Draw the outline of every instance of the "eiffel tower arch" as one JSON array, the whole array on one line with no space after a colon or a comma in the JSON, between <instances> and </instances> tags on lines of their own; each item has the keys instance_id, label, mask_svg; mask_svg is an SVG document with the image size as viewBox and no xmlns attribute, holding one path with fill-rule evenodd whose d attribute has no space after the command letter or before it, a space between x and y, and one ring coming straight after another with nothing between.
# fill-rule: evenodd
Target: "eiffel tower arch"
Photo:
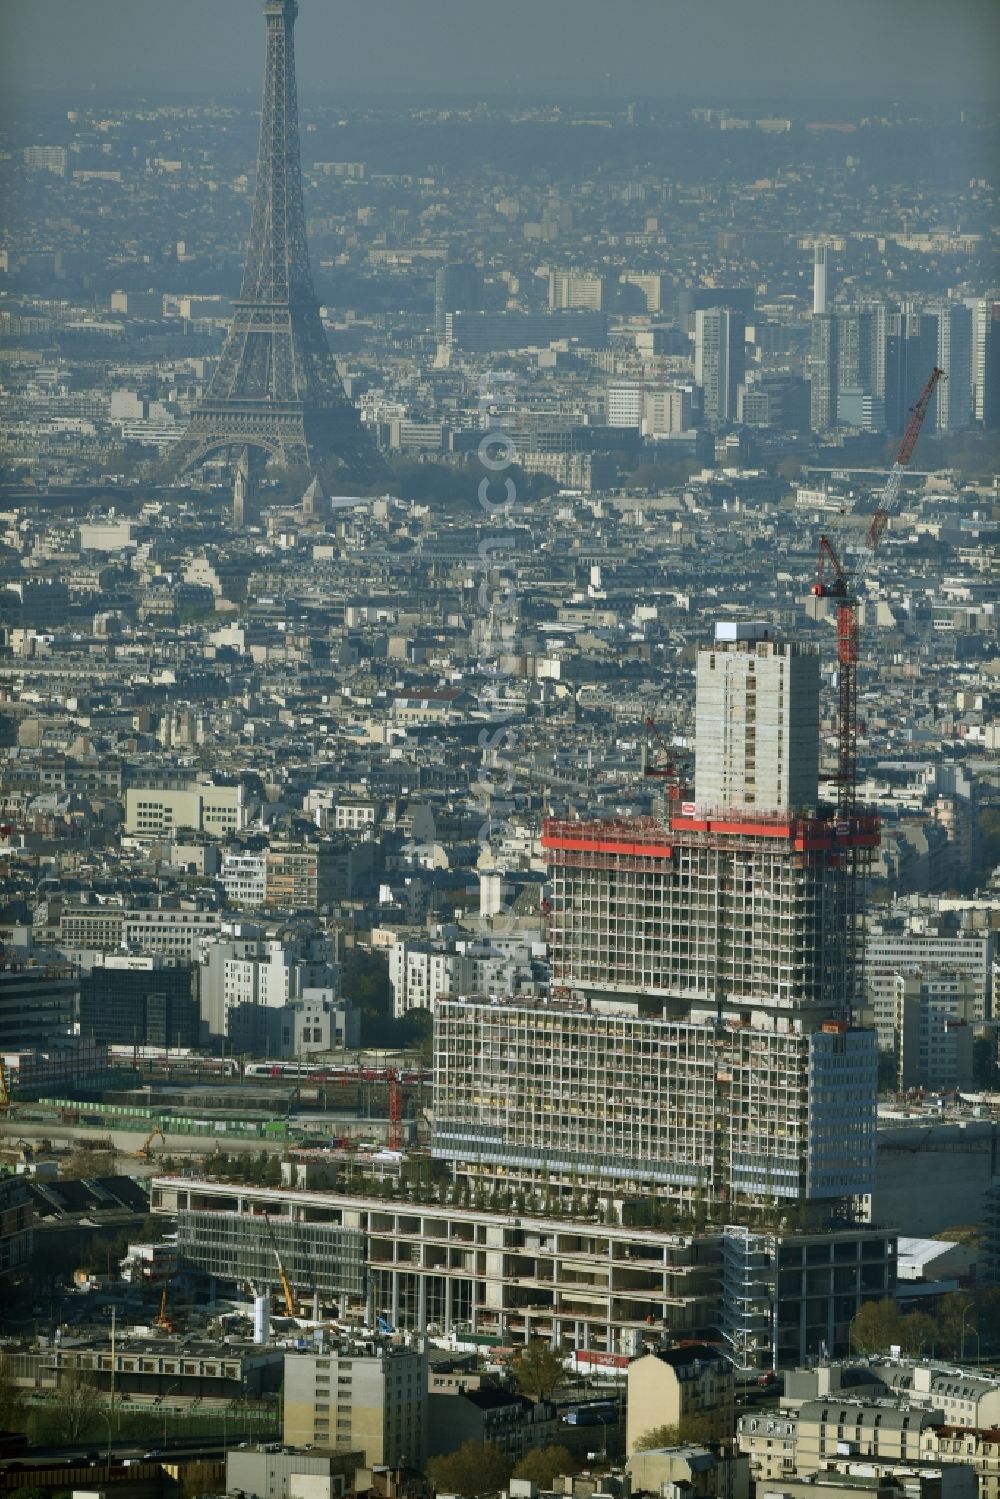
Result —
<instances>
[{"instance_id":1,"label":"eiffel tower arch","mask_svg":"<svg viewBox=\"0 0 1000 1499\"><path fill-rule=\"evenodd\" d=\"M254 206L242 287L224 349L207 391L194 410L188 430L166 459L170 473L182 473L214 453L256 448L281 465L316 471L337 463L356 484L374 483L387 472L374 442L364 428L341 383L326 340L309 266L302 190L293 30L298 11L298 0L264 0L267 42Z\"/></svg>"}]
</instances>

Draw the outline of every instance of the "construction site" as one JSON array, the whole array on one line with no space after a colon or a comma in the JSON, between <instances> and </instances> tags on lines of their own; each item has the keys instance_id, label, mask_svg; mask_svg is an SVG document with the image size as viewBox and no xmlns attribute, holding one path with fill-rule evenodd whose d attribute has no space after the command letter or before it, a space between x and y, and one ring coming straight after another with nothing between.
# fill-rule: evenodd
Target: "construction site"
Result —
<instances>
[{"instance_id":1,"label":"construction site","mask_svg":"<svg viewBox=\"0 0 1000 1499\"><path fill-rule=\"evenodd\" d=\"M667 1013L709 1018L762 1008L788 1020L847 1013L854 979L844 866L852 858L878 844L878 819L860 816L842 827L829 809L825 816L703 809L685 801L672 811L668 822L587 823L547 821L542 832L552 887L550 928L553 982L590 995L635 995L664 1004Z\"/></svg>"}]
</instances>

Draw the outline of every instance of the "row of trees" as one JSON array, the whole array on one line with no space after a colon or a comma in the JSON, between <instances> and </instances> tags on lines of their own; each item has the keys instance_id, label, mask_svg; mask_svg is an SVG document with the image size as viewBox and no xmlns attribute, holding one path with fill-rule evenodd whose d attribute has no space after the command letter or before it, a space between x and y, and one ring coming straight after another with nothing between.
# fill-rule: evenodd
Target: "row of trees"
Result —
<instances>
[{"instance_id":1,"label":"row of trees","mask_svg":"<svg viewBox=\"0 0 1000 1499\"><path fill-rule=\"evenodd\" d=\"M715 1432L711 1418L705 1415L693 1414L682 1418L680 1422L675 1424L665 1424L649 1429L638 1437L635 1443L635 1449L644 1451L687 1444L704 1445L716 1439Z\"/></svg>"},{"instance_id":2,"label":"row of trees","mask_svg":"<svg viewBox=\"0 0 1000 1499\"><path fill-rule=\"evenodd\" d=\"M974 1294L955 1292L940 1299L933 1313L918 1310L904 1314L893 1298L867 1302L860 1308L851 1324L850 1344L852 1352L866 1354L886 1353L895 1345L910 1356L968 1357L975 1343L977 1361L983 1352L980 1342L989 1350L1000 1344L1000 1288L990 1288Z\"/></svg>"},{"instance_id":3,"label":"row of trees","mask_svg":"<svg viewBox=\"0 0 1000 1499\"><path fill-rule=\"evenodd\" d=\"M5 1361L0 1364L0 1430L25 1433L36 1443L73 1443L92 1434L98 1424L104 1403L99 1391L85 1375L73 1372L66 1375L60 1383L58 1398L43 1406L30 1407L12 1375L9 1365Z\"/></svg>"},{"instance_id":4,"label":"row of trees","mask_svg":"<svg viewBox=\"0 0 1000 1499\"><path fill-rule=\"evenodd\" d=\"M579 1465L567 1449L557 1444L529 1451L515 1465L507 1454L493 1444L468 1440L454 1452L430 1459L427 1465L427 1474L434 1491L461 1494L466 1499L481 1499L499 1492L514 1478L532 1481L540 1488L549 1489L560 1475L577 1473Z\"/></svg>"}]
</instances>

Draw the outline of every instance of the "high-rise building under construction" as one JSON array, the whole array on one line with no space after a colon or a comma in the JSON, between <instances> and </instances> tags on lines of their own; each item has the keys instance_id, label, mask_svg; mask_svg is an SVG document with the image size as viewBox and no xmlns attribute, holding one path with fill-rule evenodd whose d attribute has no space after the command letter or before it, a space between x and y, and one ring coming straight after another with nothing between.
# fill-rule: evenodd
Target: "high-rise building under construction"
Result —
<instances>
[{"instance_id":1,"label":"high-rise building under construction","mask_svg":"<svg viewBox=\"0 0 1000 1499\"><path fill-rule=\"evenodd\" d=\"M854 1027L851 1016L861 981L854 881L878 835L876 820L821 807L818 797L819 686L817 654L807 643L778 639L766 624L721 624L698 658L695 785L692 799L673 798L666 819L598 822L548 820L543 833L551 885L550 938L554 992L550 1002L439 1000L436 1025L435 1153L469 1176L503 1174L527 1187L660 1196L688 1209L698 1204L795 1205L809 1215L864 1216L874 1168L877 1050L875 1032Z\"/></svg>"}]
</instances>

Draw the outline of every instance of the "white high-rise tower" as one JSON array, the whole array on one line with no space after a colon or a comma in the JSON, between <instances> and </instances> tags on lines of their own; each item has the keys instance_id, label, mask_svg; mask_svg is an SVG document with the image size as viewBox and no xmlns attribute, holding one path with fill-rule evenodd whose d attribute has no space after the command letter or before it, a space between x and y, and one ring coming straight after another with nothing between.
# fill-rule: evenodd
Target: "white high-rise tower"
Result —
<instances>
[{"instance_id":1,"label":"white high-rise tower","mask_svg":"<svg viewBox=\"0 0 1000 1499\"><path fill-rule=\"evenodd\" d=\"M714 642L697 653L695 799L703 808L815 813L818 796L819 701L819 659L813 644L775 639L771 627L761 622L721 622L716 625Z\"/></svg>"},{"instance_id":2,"label":"white high-rise tower","mask_svg":"<svg viewBox=\"0 0 1000 1499\"><path fill-rule=\"evenodd\" d=\"M825 315L828 311L828 267L827 262L828 248L825 244L817 243L814 247L813 290L813 315Z\"/></svg>"}]
</instances>

